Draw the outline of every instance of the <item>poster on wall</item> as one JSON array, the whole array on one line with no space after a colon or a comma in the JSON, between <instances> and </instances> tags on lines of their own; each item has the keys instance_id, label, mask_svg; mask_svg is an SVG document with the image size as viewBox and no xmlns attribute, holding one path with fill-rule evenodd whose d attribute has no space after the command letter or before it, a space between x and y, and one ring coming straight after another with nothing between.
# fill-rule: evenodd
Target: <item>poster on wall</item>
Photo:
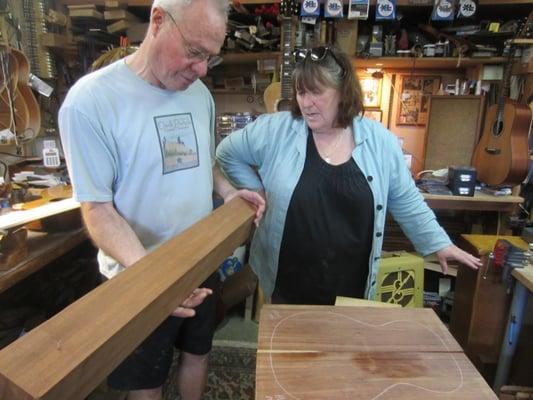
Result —
<instances>
[{"instance_id":1,"label":"poster on wall","mask_svg":"<svg viewBox=\"0 0 533 400\"><path fill-rule=\"evenodd\" d=\"M381 104L381 88L382 80L370 77L364 77L360 79L361 88L363 93L363 106L366 108L379 108Z\"/></svg>"},{"instance_id":2,"label":"poster on wall","mask_svg":"<svg viewBox=\"0 0 533 400\"><path fill-rule=\"evenodd\" d=\"M426 125L428 117L428 106L430 95L435 94L438 90L441 78L432 76L401 76L401 86L398 110L396 121L396 125Z\"/></svg>"}]
</instances>

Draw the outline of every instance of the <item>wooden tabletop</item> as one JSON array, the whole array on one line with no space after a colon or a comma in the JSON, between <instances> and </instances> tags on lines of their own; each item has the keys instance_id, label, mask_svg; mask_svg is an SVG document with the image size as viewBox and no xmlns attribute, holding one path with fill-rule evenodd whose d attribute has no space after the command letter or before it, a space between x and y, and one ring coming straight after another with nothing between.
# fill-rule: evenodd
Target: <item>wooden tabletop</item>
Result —
<instances>
[{"instance_id":1,"label":"wooden tabletop","mask_svg":"<svg viewBox=\"0 0 533 400\"><path fill-rule=\"evenodd\" d=\"M522 268L517 268L513 269L512 273L513 277L523 284L530 292L533 292L533 267L530 263L526 267Z\"/></svg>"},{"instance_id":2,"label":"wooden tabletop","mask_svg":"<svg viewBox=\"0 0 533 400\"><path fill-rule=\"evenodd\" d=\"M498 211L511 212L516 206L525 200L519 196L496 196L490 195L476 191L474 196L437 195L424 193L422 195L430 207L434 209L448 209L489 211Z\"/></svg>"},{"instance_id":3,"label":"wooden tabletop","mask_svg":"<svg viewBox=\"0 0 533 400\"><path fill-rule=\"evenodd\" d=\"M497 399L495 395L462 351L458 344L431 309L318 306L267 305L262 309L260 322L256 374L256 400L277 399L281 400L298 399L312 400L325 399L351 399L370 400L427 398L436 399Z\"/></svg>"}]
</instances>

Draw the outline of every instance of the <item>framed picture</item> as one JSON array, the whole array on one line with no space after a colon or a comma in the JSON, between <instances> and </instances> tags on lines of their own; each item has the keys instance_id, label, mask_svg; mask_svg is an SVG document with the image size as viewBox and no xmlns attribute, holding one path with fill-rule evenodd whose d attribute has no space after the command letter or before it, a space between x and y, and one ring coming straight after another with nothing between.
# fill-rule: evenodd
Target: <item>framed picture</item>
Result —
<instances>
[{"instance_id":1,"label":"framed picture","mask_svg":"<svg viewBox=\"0 0 533 400\"><path fill-rule=\"evenodd\" d=\"M378 79L370 77L361 77L360 80L361 87L363 94L363 104L365 108L372 107L380 107L382 83L382 79Z\"/></svg>"},{"instance_id":2,"label":"framed picture","mask_svg":"<svg viewBox=\"0 0 533 400\"><path fill-rule=\"evenodd\" d=\"M401 86L399 103L396 124L399 125L426 125L428 118L428 110L429 96L437 93L440 82L440 77L424 76L401 76Z\"/></svg>"},{"instance_id":3,"label":"framed picture","mask_svg":"<svg viewBox=\"0 0 533 400\"><path fill-rule=\"evenodd\" d=\"M364 116L370 119L380 122L382 121L382 110L371 110L365 109L364 114Z\"/></svg>"}]
</instances>

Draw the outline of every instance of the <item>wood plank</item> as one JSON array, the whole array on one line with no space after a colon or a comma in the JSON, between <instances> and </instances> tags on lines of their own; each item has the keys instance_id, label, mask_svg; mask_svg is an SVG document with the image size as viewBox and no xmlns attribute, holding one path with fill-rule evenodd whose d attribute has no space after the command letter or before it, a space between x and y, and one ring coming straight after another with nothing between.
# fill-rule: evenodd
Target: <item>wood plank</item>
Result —
<instances>
[{"instance_id":1,"label":"wood plank","mask_svg":"<svg viewBox=\"0 0 533 400\"><path fill-rule=\"evenodd\" d=\"M495 400L496 396L468 359L432 310L408 308L399 309L360 307L270 305L264 306L261 314L256 371L256 399L300 399L313 400L324 399L333 400L356 399L360 400L425 398L454 400L477 399Z\"/></svg>"},{"instance_id":2,"label":"wood plank","mask_svg":"<svg viewBox=\"0 0 533 400\"><path fill-rule=\"evenodd\" d=\"M85 228L76 228L78 229L62 232L53 233L39 232L29 232L27 241L28 249L28 255L24 260L9 270L0 272L0 293L32 274L62 255L66 253L88 238Z\"/></svg>"},{"instance_id":3,"label":"wood plank","mask_svg":"<svg viewBox=\"0 0 533 400\"><path fill-rule=\"evenodd\" d=\"M129 21L135 22L140 20L137 17L124 9L115 9L111 10L105 10L104 13L104 18L106 21L109 20L116 20L125 19Z\"/></svg>"},{"instance_id":4,"label":"wood plank","mask_svg":"<svg viewBox=\"0 0 533 400\"><path fill-rule=\"evenodd\" d=\"M234 199L181 234L168 241L114 278L94 290L37 328L0 351L0 399L10 400L29 399L53 400L60 399L83 399L95 387L197 287L207 278L234 249L247 240L254 217L254 209L241 199Z\"/></svg>"}]
</instances>

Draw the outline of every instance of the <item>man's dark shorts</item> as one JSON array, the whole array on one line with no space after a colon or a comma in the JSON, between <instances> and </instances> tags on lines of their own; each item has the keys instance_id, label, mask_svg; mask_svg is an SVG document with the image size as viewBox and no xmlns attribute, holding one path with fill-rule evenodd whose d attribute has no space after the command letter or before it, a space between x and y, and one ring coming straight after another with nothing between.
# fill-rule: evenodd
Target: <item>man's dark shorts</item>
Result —
<instances>
[{"instance_id":1,"label":"man's dark shorts","mask_svg":"<svg viewBox=\"0 0 533 400\"><path fill-rule=\"evenodd\" d=\"M216 305L215 296L211 295L206 298L203 303L196 308L196 315L192 318L185 318L169 317L131 354L108 376L108 385L114 389L124 391L147 389L152 389L163 385L168 375L173 360L174 346L185 352L197 355L207 354L211 349L213 336L215 328L215 312ZM207 287L215 290L218 282L218 275L214 274L200 287Z\"/></svg>"}]
</instances>

